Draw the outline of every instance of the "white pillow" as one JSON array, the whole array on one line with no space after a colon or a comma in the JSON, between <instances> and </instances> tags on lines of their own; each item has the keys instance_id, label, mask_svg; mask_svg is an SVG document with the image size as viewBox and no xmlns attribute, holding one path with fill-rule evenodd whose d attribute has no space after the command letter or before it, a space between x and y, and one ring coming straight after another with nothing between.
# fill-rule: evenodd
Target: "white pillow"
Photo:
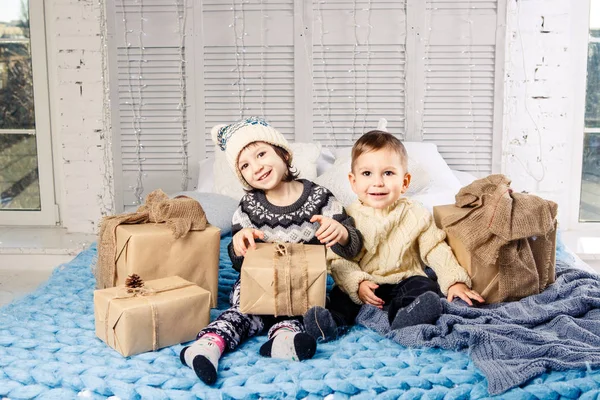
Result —
<instances>
[{"instance_id":1,"label":"white pillow","mask_svg":"<svg viewBox=\"0 0 600 400\"><path fill-rule=\"evenodd\" d=\"M229 165L222 151L216 151L211 173L213 185L210 191L231 197L239 201L245 193L242 186L235 173ZM321 145L317 143L291 143L290 146L293 152L293 160L292 165L299 171L299 177L314 181L317 176L317 161L321 152ZM200 184L200 179L206 180L206 176L203 172L201 167L199 178L199 186ZM204 168L208 171L210 169Z\"/></svg>"},{"instance_id":2,"label":"white pillow","mask_svg":"<svg viewBox=\"0 0 600 400\"><path fill-rule=\"evenodd\" d=\"M237 208L238 202L231 198L226 196L214 193L202 193L195 191L184 191L173 194L171 197L184 196L190 197L197 200L201 205L206 214L208 222L212 225L220 228L222 236L231 232L232 228L232 221L233 215Z\"/></svg>"},{"instance_id":3,"label":"white pillow","mask_svg":"<svg viewBox=\"0 0 600 400\"><path fill-rule=\"evenodd\" d=\"M455 176L459 181L462 187L466 186L470 184L474 181L478 179L476 176L470 173L456 170L452 170L452 171Z\"/></svg>"},{"instance_id":4,"label":"white pillow","mask_svg":"<svg viewBox=\"0 0 600 400\"><path fill-rule=\"evenodd\" d=\"M356 195L352 190L348 177L351 167L351 158L347 155L337 159L333 167L315 179L316 183L330 190L339 201L345 206L349 205L357 199ZM411 183L406 193L409 197L424 191L431 186L431 178L428 171L416 160L409 156L408 163L408 170L411 174Z\"/></svg>"},{"instance_id":5,"label":"white pillow","mask_svg":"<svg viewBox=\"0 0 600 400\"><path fill-rule=\"evenodd\" d=\"M199 162L199 173L197 187L194 189L198 192L211 192L214 184L214 176L213 172L214 162L214 157L210 157L204 159Z\"/></svg>"}]
</instances>

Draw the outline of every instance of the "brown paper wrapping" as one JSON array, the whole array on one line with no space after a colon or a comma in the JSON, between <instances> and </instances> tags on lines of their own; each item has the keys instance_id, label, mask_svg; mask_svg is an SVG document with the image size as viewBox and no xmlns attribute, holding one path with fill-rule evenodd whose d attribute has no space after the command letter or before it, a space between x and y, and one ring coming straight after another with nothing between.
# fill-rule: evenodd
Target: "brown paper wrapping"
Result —
<instances>
[{"instance_id":1,"label":"brown paper wrapping","mask_svg":"<svg viewBox=\"0 0 600 400\"><path fill-rule=\"evenodd\" d=\"M126 288L122 286L98 290L94 291L95 330L98 337L121 354L127 356L158 349L193 340L199 331L209 323L211 294L207 291L177 276L145 282L141 293L128 293Z\"/></svg>"},{"instance_id":2,"label":"brown paper wrapping","mask_svg":"<svg viewBox=\"0 0 600 400\"><path fill-rule=\"evenodd\" d=\"M447 235L446 241L452 249L460 265L465 268L472 281L472 288L483 296L487 304L502 302L507 300L501 293L499 288L500 268L500 258L494 265L488 265L480 258L478 258L476 253L469 252L463 243L455 236L447 232L443 227L442 220L449 215L454 215L461 217L467 214L471 208L461 208L453 205L447 205L437 206L433 208L433 214L436 225L445 231ZM555 281L555 270L554 270L556 247L556 223L555 229L547 238L551 241L551 245L546 247L551 248L552 269L548 271L539 271L540 275L545 281L547 286ZM528 239L530 245L534 254L540 254L537 248L542 245L541 240Z\"/></svg>"},{"instance_id":3,"label":"brown paper wrapping","mask_svg":"<svg viewBox=\"0 0 600 400\"><path fill-rule=\"evenodd\" d=\"M147 281L177 275L211 292L211 307L216 307L218 290L219 253L220 239L220 229L208 224L204 231L189 231L185 237L175 239L170 229L164 224L145 223L145 224L119 225L116 230L117 246L115 275L113 283L115 286L124 284L127 277L133 273L137 274Z\"/></svg>"},{"instance_id":4,"label":"brown paper wrapping","mask_svg":"<svg viewBox=\"0 0 600 400\"><path fill-rule=\"evenodd\" d=\"M268 243L258 243L255 250L249 250L245 256L241 271L240 306L240 311L247 314L270 315L285 315L289 316L302 315L312 306L325 306L326 280L327 279L325 249L323 245L285 244L287 255L279 257L275 254L278 244ZM289 274L286 278L284 264L289 262ZM300 283L302 279L306 280L306 285ZM278 276L276 283L275 274L276 269ZM307 278L301 278L302 274Z\"/></svg>"}]
</instances>

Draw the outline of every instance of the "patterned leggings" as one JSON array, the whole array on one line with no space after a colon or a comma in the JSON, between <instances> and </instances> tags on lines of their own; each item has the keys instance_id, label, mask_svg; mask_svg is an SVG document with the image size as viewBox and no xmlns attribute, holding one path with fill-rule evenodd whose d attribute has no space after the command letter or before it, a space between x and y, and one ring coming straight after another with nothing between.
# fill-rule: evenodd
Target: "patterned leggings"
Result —
<instances>
[{"instance_id":1,"label":"patterned leggings","mask_svg":"<svg viewBox=\"0 0 600 400\"><path fill-rule=\"evenodd\" d=\"M231 307L222 313L216 320L212 322L198 333L197 339L208 333L214 333L222 337L226 342L227 346L227 350L231 351L235 349L244 341L262 332L265 328L270 326L268 333L268 338L271 339L277 330L284 327L293 332L305 332L302 317L284 317L276 318L273 316L242 314L239 309L240 299L240 280L238 279L234 286L230 296L230 301Z\"/></svg>"}]
</instances>

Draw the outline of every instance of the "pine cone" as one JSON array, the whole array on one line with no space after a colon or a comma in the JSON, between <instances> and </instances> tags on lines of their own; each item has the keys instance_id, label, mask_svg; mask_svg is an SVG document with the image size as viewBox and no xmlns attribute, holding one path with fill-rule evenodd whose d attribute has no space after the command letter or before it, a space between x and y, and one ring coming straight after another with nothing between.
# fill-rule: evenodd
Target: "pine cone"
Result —
<instances>
[{"instance_id":1,"label":"pine cone","mask_svg":"<svg viewBox=\"0 0 600 400\"><path fill-rule=\"evenodd\" d=\"M125 285L128 289L128 293L131 293L140 288L144 286L144 283L140 276L136 274L133 274L128 276L126 280Z\"/></svg>"}]
</instances>

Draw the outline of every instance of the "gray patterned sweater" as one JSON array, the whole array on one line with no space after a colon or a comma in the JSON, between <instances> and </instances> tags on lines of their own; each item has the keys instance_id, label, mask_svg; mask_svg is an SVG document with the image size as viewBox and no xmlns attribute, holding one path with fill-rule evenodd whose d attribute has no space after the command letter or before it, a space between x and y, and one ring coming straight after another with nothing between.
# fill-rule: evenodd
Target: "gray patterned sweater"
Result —
<instances>
[{"instance_id":1,"label":"gray patterned sweater","mask_svg":"<svg viewBox=\"0 0 600 400\"><path fill-rule=\"evenodd\" d=\"M321 244L315 235L319 227L319 223L310 223L311 216L322 215L336 220L346 227L349 234L348 243L344 246L336 244L329 249L336 254L342 257L351 259L357 255L362 247L362 237L355 227L353 218L347 215L342 205L329 190L310 181L298 179L304 186L303 191L299 199L291 205L283 207L273 205L267 199L263 191L255 190L247 193L242 199L232 219L232 234L234 235L244 228L254 228L260 230L264 233L264 242L281 242L292 243ZM228 250L234 269L240 272L244 257L235 255L232 242L229 243Z\"/></svg>"}]
</instances>

